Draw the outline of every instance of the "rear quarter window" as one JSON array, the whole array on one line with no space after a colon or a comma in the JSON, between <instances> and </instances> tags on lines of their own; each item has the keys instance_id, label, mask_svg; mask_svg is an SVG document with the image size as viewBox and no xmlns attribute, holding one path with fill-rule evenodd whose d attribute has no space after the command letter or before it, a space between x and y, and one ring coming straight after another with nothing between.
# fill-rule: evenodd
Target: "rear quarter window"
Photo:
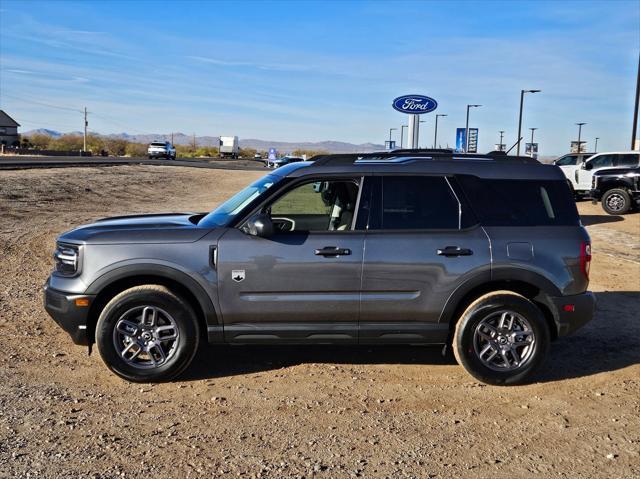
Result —
<instances>
[{"instance_id":1,"label":"rear quarter window","mask_svg":"<svg viewBox=\"0 0 640 479\"><path fill-rule=\"evenodd\" d=\"M566 182L562 180L519 180L497 179L482 179L472 176L462 175L457 178L470 204L484 226L532 226L579 225L579 216L573 198Z\"/></svg>"}]
</instances>

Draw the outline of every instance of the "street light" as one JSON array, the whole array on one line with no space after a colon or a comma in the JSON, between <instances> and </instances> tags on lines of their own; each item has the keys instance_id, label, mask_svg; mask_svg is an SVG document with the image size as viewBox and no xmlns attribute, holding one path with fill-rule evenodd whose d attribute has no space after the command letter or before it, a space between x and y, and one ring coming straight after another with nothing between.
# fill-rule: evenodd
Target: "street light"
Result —
<instances>
[{"instance_id":1,"label":"street light","mask_svg":"<svg viewBox=\"0 0 640 479\"><path fill-rule=\"evenodd\" d=\"M469 112L470 108L476 107L480 107L483 105L475 104L468 104L467 107L466 117L465 138L465 142L464 151L466 154L468 150L469 134Z\"/></svg>"},{"instance_id":2,"label":"street light","mask_svg":"<svg viewBox=\"0 0 640 479\"><path fill-rule=\"evenodd\" d=\"M401 140L400 147L402 150L403 146L404 128L408 128L408 125L401 125Z\"/></svg>"},{"instance_id":3,"label":"street light","mask_svg":"<svg viewBox=\"0 0 640 479\"><path fill-rule=\"evenodd\" d=\"M436 114L435 117L435 126L434 141L433 148L436 149L437 147L437 142L438 122L438 117L444 117L449 116L446 114Z\"/></svg>"},{"instance_id":4,"label":"street light","mask_svg":"<svg viewBox=\"0 0 640 479\"><path fill-rule=\"evenodd\" d=\"M397 130L397 128L390 128L389 131L389 142L391 142L392 136L392 131Z\"/></svg>"},{"instance_id":5,"label":"street light","mask_svg":"<svg viewBox=\"0 0 640 479\"><path fill-rule=\"evenodd\" d=\"M581 151L581 132L582 126L588 124L584 122L579 122L581 123L576 123L577 126L579 126L578 136L577 153L580 153Z\"/></svg>"},{"instance_id":6,"label":"street light","mask_svg":"<svg viewBox=\"0 0 640 479\"><path fill-rule=\"evenodd\" d=\"M500 133L499 150L499 151L503 151L502 148L503 142L504 130L500 130L499 133Z\"/></svg>"},{"instance_id":7,"label":"street light","mask_svg":"<svg viewBox=\"0 0 640 479\"><path fill-rule=\"evenodd\" d=\"M540 90L521 90L519 117L517 142L517 151L516 156L519 156L520 150L520 143L521 133L522 121L523 109L524 93L537 93L542 91Z\"/></svg>"},{"instance_id":8,"label":"street light","mask_svg":"<svg viewBox=\"0 0 640 479\"><path fill-rule=\"evenodd\" d=\"M534 153L533 149L534 137L534 131L538 129L539 128L529 128L531 131L531 140L530 155L533 159Z\"/></svg>"},{"instance_id":9,"label":"street light","mask_svg":"<svg viewBox=\"0 0 640 479\"><path fill-rule=\"evenodd\" d=\"M594 153L597 153L597 148L599 137L597 137L596 136L595 141Z\"/></svg>"}]
</instances>

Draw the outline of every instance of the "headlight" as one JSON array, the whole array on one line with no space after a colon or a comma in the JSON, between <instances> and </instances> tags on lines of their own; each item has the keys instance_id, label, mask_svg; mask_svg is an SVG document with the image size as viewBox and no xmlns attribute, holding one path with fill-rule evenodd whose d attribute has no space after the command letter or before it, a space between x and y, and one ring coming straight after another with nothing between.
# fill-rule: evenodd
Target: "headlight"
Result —
<instances>
[{"instance_id":1,"label":"headlight","mask_svg":"<svg viewBox=\"0 0 640 479\"><path fill-rule=\"evenodd\" d=\"M55 271L60 274L66 276L73 276L78 273L80 265L80 252L78 246L60 243L59 242L53 255L55 263Z\"/></svg>"}]
</instances>

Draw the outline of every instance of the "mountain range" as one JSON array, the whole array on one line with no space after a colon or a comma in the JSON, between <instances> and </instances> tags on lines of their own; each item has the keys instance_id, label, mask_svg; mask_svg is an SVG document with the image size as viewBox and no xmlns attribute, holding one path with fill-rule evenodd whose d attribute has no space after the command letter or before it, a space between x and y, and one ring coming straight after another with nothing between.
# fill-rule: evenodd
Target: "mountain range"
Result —
<instances>
[{"instance_id":1,"label":"mountain range","mask_svg":"<svg viewBox=\"0 0 640 479\"><path fill-rule=\"evenodd\" d=\"M239 138L241 148L252 148L263 152L273 147L281 153L288 153L300 149L306 150L325 151L331 153L342 153L371 152L384 150L384 145L371 143L357 144L335 141L305 142L294 142L274 141L255 139L245 139ZM132 142L145 144L157 140L173 141L176 145L191 145L195 137L183 133L165 134L129 134L124 132L119 134L97 135L108 138L122 139ZM57 139L64 134L82 135L82 132L75 132L63 133L48 129L38 129L25 132L24 136L39 134L46 135ZM195 136L196 146L202 147L218 145L219 137L215 136Z\"/></svg>"}]
</instances>

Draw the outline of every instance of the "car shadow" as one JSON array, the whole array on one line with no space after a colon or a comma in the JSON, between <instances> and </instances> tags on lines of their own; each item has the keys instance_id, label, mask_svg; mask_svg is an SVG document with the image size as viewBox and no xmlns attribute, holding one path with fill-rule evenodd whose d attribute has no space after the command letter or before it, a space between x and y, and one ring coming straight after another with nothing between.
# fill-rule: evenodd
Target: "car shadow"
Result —
<instances>
[{"instance_id":1,"label":"car shadow","mask_svg":"<svg viewBox=\"0 0 640 479\"><path fill-rule=\"evenodd\" d=\"M624 218L621 216L617 216L605 214L606 215L581 215L580 217L581 221L584 226L588 226L607 223L624 221Z\"/></svg>"},{"instance_id":2,"label":"car shadow","mask_svg":"<svg viewBox=\"0 0 640 479\"><path fill-rule=\"evenodd\" d=\"M204 345L200 348L190 368L181 376L180 380L198 380L256 373L308 363L335 364L397 364L450 365L456 364L452 354L442 355L442 346L330 346L326 345L284 346L261 346ZM532 382L551 382L583 377L617 370L640 363L640 323L637 319L637 312L640 308L640 292L597 292L597 310L594 320L571 336L560 338L553 343L546 363L534 378Z\"/></svg>"}]
</instances>

